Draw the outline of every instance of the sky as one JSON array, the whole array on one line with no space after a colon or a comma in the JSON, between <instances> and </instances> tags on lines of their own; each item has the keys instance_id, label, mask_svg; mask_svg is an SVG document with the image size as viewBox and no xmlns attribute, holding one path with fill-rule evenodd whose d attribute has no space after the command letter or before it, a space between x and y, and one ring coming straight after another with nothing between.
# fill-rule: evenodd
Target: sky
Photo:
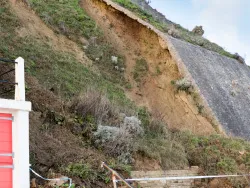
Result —
<instances>
[{"instance_id":1,"label":"sky","mask_svg":"<svg viewBox=\"0 0 250 188\"><path fill-rule=\"evenodd\" d=\"M197 25L202 25L205 32L204 37L211 41L216 43L221 46L228 51L234 53L238 53L245 59L247 64L250 65L250 0L151 0L150 5L157 10L165 15L167 19L179 24L188 29L191 30Z\"/></svg>"}]
</instances>

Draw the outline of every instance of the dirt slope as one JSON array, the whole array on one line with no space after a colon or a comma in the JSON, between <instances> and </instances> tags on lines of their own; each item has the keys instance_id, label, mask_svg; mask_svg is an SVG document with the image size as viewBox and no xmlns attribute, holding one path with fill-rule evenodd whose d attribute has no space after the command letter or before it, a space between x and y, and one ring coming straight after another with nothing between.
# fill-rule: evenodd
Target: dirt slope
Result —
<instances>
[{"instance_id":1,"label":"dirt slope","mask_svg":"<svg viewBox=\"0 0 250 188\"><path fill-rule=\"evenodd\" d=\"M128 11L124 9L123 12L116 9L122 9L122 8L108 0L103 1L99 0L82 0L81 5L103 30L108 41L112 43L126 58L126 76L127 78L133 86L131 90L128 94L136 103L142 106L146 106L152 111L153 115L165 120L169 126L169 127L184 130L190 130L195 133L200 134L209 134L215 132L209 120L198 113L198 109L192 97L183 92L176 92L174 87L171 85L171 81L176 80L181 78L177 65L171 56L168 50L162 46L158 36L156 32L152 30L152 26L145 24L143 25L138 22L138 18ZM142 58L147 61L150 70L144 75L141 82L137 83L133 78L133 74L136 60ZM123 13L124 12L131 15L128 16Z\"/></svg>"},{"instance_id":2,"label":"dirt slope","mask_svg":"<svg viewBox=\"0 0 250 188\"><path fill-rule=\"evenodd\" d=\"M183 130L190 130L195 133L204 134L215 132L213 128L208 120L198 113L198 110L192 98L184 93L179 93L175 92L175 88L171 85L171 81L181 78L176 64L173 60L168 50L164 49L160 44L156 33L120 12L100 1L94 0L92 1L82 0L80 5L87 11L89 15L95 19L98 24L103 30L106 37L118 50L122 54L126 57L126 76L132 85L132 90L128 92L128 96L139 105L148 107L152 111L153 115L163 119L167 122L170 127ZM10 0L13 9L24 25L17 33L22 37L31 35L50 44L56 51L70 52L81 62L87 65L93 64L86 56L82 50L73 42L64 36L56 34L42 22L40 18L31 10L28 9L22 2L14 0ZM143 76L142 82L138 83L133 79L133 73L136 60L142 58L147 61L149 68L147 75Z\"/></svg>"}]
</instances>

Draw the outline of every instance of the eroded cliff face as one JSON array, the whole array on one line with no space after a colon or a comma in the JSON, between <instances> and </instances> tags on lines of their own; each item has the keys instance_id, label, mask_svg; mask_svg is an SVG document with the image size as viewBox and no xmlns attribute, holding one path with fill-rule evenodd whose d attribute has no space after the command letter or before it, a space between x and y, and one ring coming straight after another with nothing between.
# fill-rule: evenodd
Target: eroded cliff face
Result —
<instances>
[{"instance_id":1,"label":"eroded cliff face","mask_svg":"<svg viewBox=\"0 0 250 188\"><path fill-rule=\"evenodd\" d=\"M126 77L132 85L132 89L128 93L131 99L135 101L139 105L148 107L151 111L153 115L164 120L168 125L171 128L183 130L190 130L195 133L200 134L208 134L215 133L215 130L212 124L215 124L213 117L200 113L199 105L202 106L207 107L203 102L203 98L199 98L199 104L197 103L198 100L194 100L194 96L183 91L176 92L176 89L171 82L181 79L184 75L179 71L178 64L175 58L173 58L171 50L168 47L168 39L166 39L164 34L160 32L147 23L133 15L132 13L108 0L82 0L81 4L85 11L95 20L99 27L101 27L107 40L114 45L119 52L125 56L126 60ZM148 70L142 75L140 75L140 81L136 80L134 77L136 66L136 62L141 59L143 59L147 62Z\"/></svg>"}]
</instances>

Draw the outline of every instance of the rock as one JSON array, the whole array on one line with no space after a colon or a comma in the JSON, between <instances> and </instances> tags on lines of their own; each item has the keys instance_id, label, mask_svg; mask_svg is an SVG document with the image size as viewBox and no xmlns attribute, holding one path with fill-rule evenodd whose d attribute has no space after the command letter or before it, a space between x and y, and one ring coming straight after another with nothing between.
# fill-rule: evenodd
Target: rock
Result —
<instances>
[{"instance_id":1,"label":"rock","mask_svg":"<svg viewBox=\"0 0 250 188\"><path fill-rule=\"evenodd\" d=\"M64 176L59 177L57 180L54 180L50 181L48 185L53 187L57 186L61 186L66 183L68 182L68 177Z\"/></svg>"},{"instance_id":2,"label":"rock","mask_svg":"<svg viewBox=\"0 0 250 188\"><path fill-rule=\"evenodd\" d=\"M239 61L240 63L245 64L246 64L244 58L242 57L237 53L234 54L235 59Z\"/></svg>"},{"instance_id":3,"label":"rock","mask_svg":"<svg viewBox=\"0 0 250 188\"><path fill-rule=\"evenodd\" d=\"M37 188L36 182L36 178L33 178L31 181L31 186L29 187L33 188Z\"/></svg>"},{"instance_id":4,"label":"rock","mask_svg":"<svg viewBox=\"0 0 250 188\"><path fill-rule=\"evenodd\" d=\"M204 32L203 27L201 26L195 26L195 28L191 31L195 34L198 35L203 36Z\"/></svg>"},{"instance_id":5,"label":"rock","mask_svg":"<svg viewBox=\"0 0 250 188\"><path fill-rule=\"evenodd\" d=\"M168 29L168 34L173 37L176 38L180 38L180 36L179 32L174 26L173 24L169 30Z\"/></svg>"}]
</instances>

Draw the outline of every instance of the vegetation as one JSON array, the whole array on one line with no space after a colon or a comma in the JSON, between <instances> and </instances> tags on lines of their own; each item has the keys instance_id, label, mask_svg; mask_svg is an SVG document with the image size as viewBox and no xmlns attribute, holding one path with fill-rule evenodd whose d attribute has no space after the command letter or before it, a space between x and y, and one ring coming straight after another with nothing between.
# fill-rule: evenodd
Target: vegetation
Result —
<instances>
[{"instance_id":1,"label":"vegetation","mask_svg":"<svg viewBox=\"0 0 250 188\"><path fill-rule=\"evenodd\" d=\"M166 125L156 121L152 121L148 113L143 110L141 117L146 126L146 130L144 136L140 138L138 146L138 152L143 156L155 159L160 162L163 169L179 169L188 165L193 166L198 166L204 171L200 172L204 175L223 174L233 174L237 173L242 174L247 174L250 169L250 154L250 143L242 139L226 138L220 135L202 136L196 136L189 132L185 132L173 131L166 129ZM238 187L249 184L244 178L237 182L236 179L230 179L233 186Z\"/></svg>"},{"instance_id":2,"label":"vegetation","mask_svg":"<svg viewBox=\"0 0 250 188\"><path fill-rule=\"evenodd\" d=\"M158 21L154 16L148 13L144 10L129 0L113 0L113 1L126 8L133 12L137 15L142 19L148 22L163 32L167 33L170 29L174 28L178 34L176 37L193 44L201 46L209 50L214 51L222 55L227 56L231 58L235 58L236 57L232 54L224 50L223 48L216 44L211 42L208 40L200 36L196 35L178 24L166 24L168 23Z\"/></svg>"},{"instance_id":3,"label":"vegetation","mask_svg":"<svg viewBox=\"0 0 250 188\"><path fill-rule=\"evenodd\" d=\"M191 94L192 93L194 88L193 87L192 83L188 80L186 78L183 78L178 80L173 80L172 79L171 84L175 86L177 91L184 91L188 94Z\"/></svg>"},{"instance_id":4,"label":"vegetation","mask_svg":"<svg viewBox=\"0 0 250 188\"><path fill-rule=\"evenodd\" d=\"M118 83L122 85L125 84L124 72L125 70L125 59L124 57L119 55L113 47L108 44L104 42L98 42L100 43L90 44L88 47L85 51L87 56L96 63L96 65L100 68L102 75L105 79L110 80L113 82ZM118 61L113 61L111 57L116 57Z\"/></svg>"},{"instance_id":5,"label":"vegetation","mask_svg":"<svg viewBox=\"0 0 250 188\"><path fill-rule=\"evenodd\" d=\"M116 50L109 44L106 41L103 37L102 32L96 25L95 21L90 18L84 11L80 6L78 0L69 1L65 0L58 1L58 0L45 1L41 0L29 0L31 6L43 20L46 24L50 26L55 32L65 35L80 45L86 53L87 56L96 63L97 67L99 67L101 73L103 77L107 80L118 83L125 84L124 71L125 70L124 57L116 52ZM111 58L113 56L119 57L117 62L113 62ZM86 41L82 41L83 37L89 40ZM116 66L119 69L115 69Z\"/></svg>"},{"instance_id":6,"label":"vegetation","mask_svg":"<svg viewBox=\"0 0 250 188\"><path fill-rule=\"evenodd\" d=\"M100 75L81 64L69 53L63 53L56 51L45 42L29 36L22 38L14 32L21 27L21 23L11 11L6 1L0 1L0 8L0 43L0 55L10 59L21 55L27 60L26 69L26 76L39 81L34 83L27 79L28 89L28 94L36 95L36 87L42 88L46 96L40 95L36 98L30 98L35 108L31 115L31 162L35 169L45 175L50 171L56 171L74 178L77 185L83 185L87 187L105 187L110 181L110 174L103 172L99 167L99 162L104 159L115 169L124 174L129 175L133 161L129 164L122 163L113 155L103 152L104 148L100 148L93 144L93 136L99 123L104 123L110 126L118 127L121 113L130 116L137 116L145 133L133 138L133 149L129 150L134 158L138 155L159 161L163 169L176 169L191 165L199 165L203 170L203 174L236 173L243 173L248 172L250 163L250 144L240 139L225 138L219 135L205 136L196 136L190 133L168 130L166 125L160 121L153 119L148 111L144 108L136 108L132 102L126 98L124 91L117 81L106 77L104 73ZM54 0L48 1L30 0L32 8L36 10L51 27L70 36L84 36L90 38L100 34L94 23L78 6L78 1ZM147 62L143 59L138 59L135 66L134 79L140 81L147 72L148 68ZM111 54L110 49L98 47L105 52L105 60L111 59L111 55L117 55L121 62L118 61L118 66L123 66L122 57L117 54ZM94 46L90 46L86 51L94 61L97 57L91 52L96 50ZM46 94L50 94L53 100L49 101ZM237 183L243 186L245 181ZM185 86L180 89L187 90ZM115 77L120 78L119 73ZM113 62L109 61L110 67ZM88 88L92 88L91 93ZM58 104L59 108L54 107Z\"/></svg>"},{"instance_id":7,"label":"vegetation","mask_svg":"<svg viewBox=\"0 0 250 188\"><path fill-rule=\"evenodd\" d=\"M57 32L62 33L70 37L73 37L78 40L80 39L75 37L80 37L84 36L88 38L97 36L101 34L100 30L98 28L95 23L84 11L79 5L79 1L77 0L67 1L69 0L52 0L48 1L40 0L28 0L31 6L41 17L44 21L46 23L56 30Z\"/></svg>"},{"instance_id":8,"label":"vegetation","mask_svg":"<svg viewBox=\"0 0 250 188\"><path fill-rule=\"evenodd\" d=\"M124 108L133 109L135 105L126 97L122 88L102 75L96 73L77 61L72 54L68 53L56 51L49 45L45 42L32 37L33 36L20 37L16 32L22 25L18 18L10 10L9 5L6 1L0 2L0 14L1 18L0 23L0 40L1 44L0 49L0 56L10 59L13 59L21 55L26 61L27 92L28 96L34 95L35 97L28 98L33 104L34 113L30 114L32 120L39 111L44 115L38 117L33 123L31 120L31 125L34 129L31 130L31 162L35 169L41 173L40 168L43 165L47 171L42 173L46 176L49 168L54 171L60 172L66 175L78 177L86 177L86 185L100 181L104 183L109 183L109 177L98 170L99 162L88 160L83 163L81 161L88 153L79 153L79 151L88 150L98 155L98 151L89 147L88 142L84 143L84 137L75 136L70 133L77 125L81 125L85 122L89 122L89 125L97 122L95 118L88 115L85 118L77 116L74 111L72 112L68 109L67 102L80 93L85 92L87 88L91 87L98 91L105 93L105 96L117 106L124 106ZM112 159L116 165L114 168L122 171L127 172L128 166L117 165L116 159L108 157L105 157L109 163ZM65 136L66 141L58 140L63 139L58 136L62 129L69 129ZM35 94L38 88L44 92L44 95ZM54 99L49 103L48 96ZM44 156L46 162L42 163ZM61 108L55 108L57 104ZM38 82L33 82L33 80L38 80ZM54 130L57 134L53 135ZM71 163L67 162L69 158ZM35 146L39 143L39 147ZM70 121L73 117L73 122ZM76 143L72 144L73 140ZM71 147L76 148L71 150ZM94 122L90 119L93 118Z\"/></svg>"}]
</instances>

